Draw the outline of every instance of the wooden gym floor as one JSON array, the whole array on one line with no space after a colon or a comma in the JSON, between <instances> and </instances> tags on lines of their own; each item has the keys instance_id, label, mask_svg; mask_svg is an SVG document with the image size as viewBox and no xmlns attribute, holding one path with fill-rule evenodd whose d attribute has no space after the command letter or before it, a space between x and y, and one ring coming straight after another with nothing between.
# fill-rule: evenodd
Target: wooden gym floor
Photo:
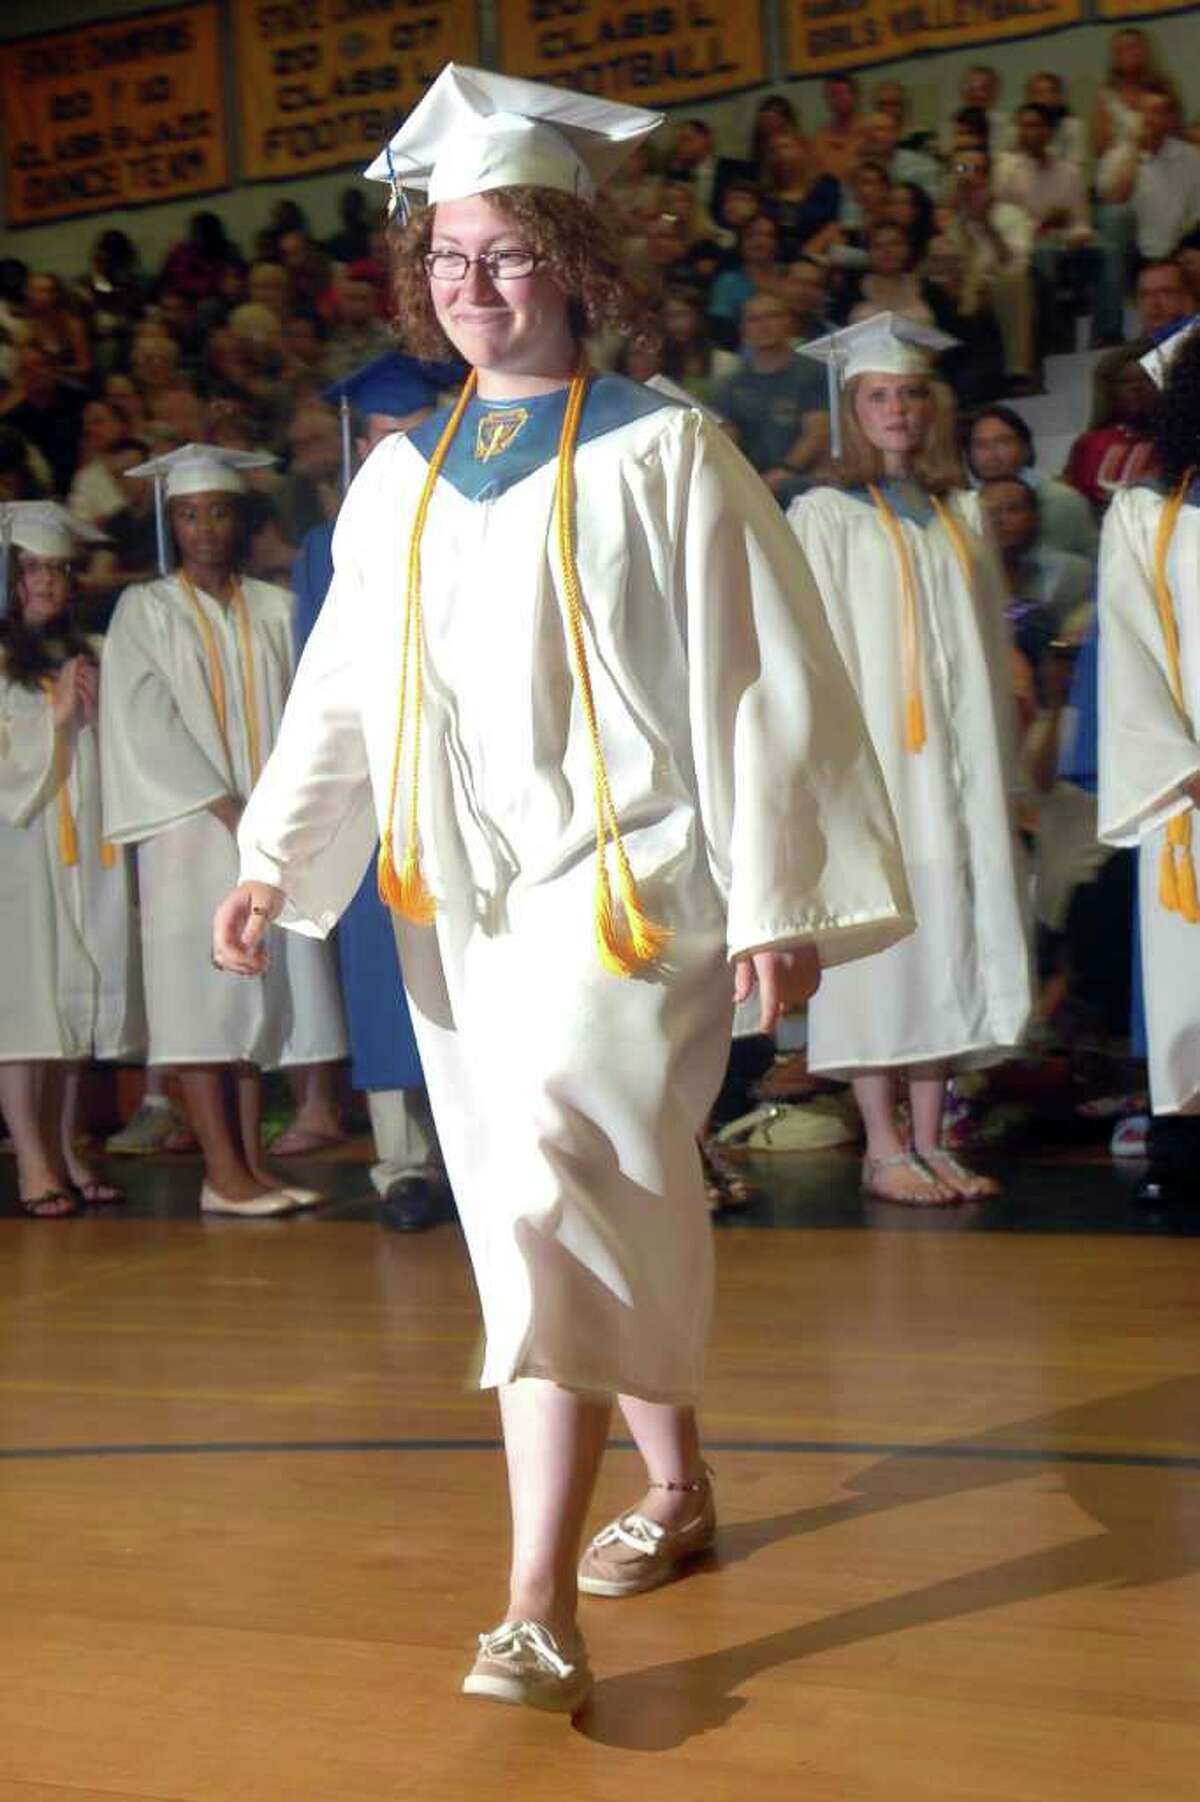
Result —
<instances>
[{"instance_id":1,"label":"wooden gym floor","mask_svg":"<svg viewBox=\"0 0 1200 1802\"><path fill-rule=\"evenodd\" d=\"M362 1173L336 1168L342 1199L323 1216L259 1223L197 1220L193 1168L138 1165L131 1213L57 1224L0 1221L0 1802L545 1802L759 1802L1195 1802L1200 1779L1200 1241L1133 1214L1119 1178L1087 1167L1022 1167L1002 1208L911 1231L911 1216L868 1222L845 1160L807 1157L749 1222L718 1231L719 1303L705 1416L723 1523L717 1556L684 1582L630 1602L586 1601L582 1617L599 1679L592 1707L573 1724L458 1697L474 1634L500 1619L507 1527L493 1403L465 1388L477 1332L473 1290L456 1228L405 1239L378 1231L360 1202ZM603 1471L596 1522L633 1500L639 1484L632 1452L615 1448Z\"/></svg>"}]
</instances>

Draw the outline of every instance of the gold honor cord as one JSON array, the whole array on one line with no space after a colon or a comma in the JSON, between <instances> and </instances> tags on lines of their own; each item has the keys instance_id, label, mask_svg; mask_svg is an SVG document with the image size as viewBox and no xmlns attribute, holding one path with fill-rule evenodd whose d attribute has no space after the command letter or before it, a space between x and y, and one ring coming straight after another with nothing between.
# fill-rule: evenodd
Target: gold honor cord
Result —
<instances>
[{"instance_id":1,"label":"gold honor cord","mask_svg":"<svg viewBox=\"0 0 1200 1802\"><path fill-rule=\"evenodd\" d=\"M75 867L79 860L78 834L70 800L69 783L70 766L65 731L56 724L54 728L54 778L56 791L57 835L60 861L64 867ZM112 868L115 862L115 850L111 844L101 836L98 855L103 868ZM51 676L43 679L43 689L48 706L52 708L55 683Z\"/></svg>"},{"instance_id":2,"label":"gold honor cord","mask_svg":"<svg viewBox=\"0 0 1200 1802\"><path fill-rule=\"evenodd\" d=\"M588 371L582 365L571 380L559 445L555 495L556 535L562 578L566 620L580 698L591 743L596 813L597 869L595 903L595 928L601 961L612 973L627 977L659 956L671 934L653 922L645 914L622 839L604 756L586 651L582 597L575 554L574 457L588 383ZM421 672L420 543L435 483L477 381L473 371L431 459L415 517L409 552L401 680L401 698L389 798L379 860L379 890L386 904L419 923L430 923L436 908L420 869L417 815ZM414 675L414 749L404 861L398 872L394 865L392 829L402 765L410 659ZM624 931L618 926L608 871L607 854L610 838L617 867L617 877L626 923Z\"/></svg>"},{"instance_id":3,"label":"gold honor cord","mask_svg":"<svg viewBox=\"0 0 1200 1802\"><path fill-rule=\"evenodd\" d=\"M1168 555L1178 519L1195 472L1190 470L1164 505L1156 536L1153 571L1154 593L1165 645L1171 695L1182 714L1187 717L1178 626L1167 571ZM1192 806L1168 820L1160 861L1159 902L1166 911L1178 913L1188 923L1200 923L1200 904L1193 853Z\"/></svg>"},{"instance_id":4,"label":"gold honor cord","mask_svg":"<svg viewBox=\"0 0 1200 1802\"><path fill-rule=\"evenodd\" d=\"M256 782L261 770L261 733L248 606L239 580L234 577L232 603L238 632L246 708L250 787ZM210 696L232 776L233 761L229 742L227 700L222 662L213 627L188 576L181 568L178 573L181 584L192 609L204 645L208 667Z\"/></svg>"},{"instance_id":5,"label":"gold honor cord","mask_svg":"<svg viewBox=\"0 0 1200 1802\"><path fill-rule=\"evenodd\" d=\"M902 617L901 621L905 692L904 709L904 744L907 751L917 753L923 749L927 737L925 714L920 681L920 653L916 581L908 548L900 521L877 485L868 483L868 492L890 537L900 572Z\"/></svg>"}]
</instances>

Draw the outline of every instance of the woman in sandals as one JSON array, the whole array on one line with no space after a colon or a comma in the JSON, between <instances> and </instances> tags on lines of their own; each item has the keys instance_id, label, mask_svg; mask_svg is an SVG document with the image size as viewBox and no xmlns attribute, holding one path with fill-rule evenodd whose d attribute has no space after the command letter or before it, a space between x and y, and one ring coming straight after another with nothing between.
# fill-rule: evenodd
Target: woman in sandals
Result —
<instances>
[{"instance_id":1,"label":"woman in sandals","mask_svg":"<svg viewBox=\"0 0 1200 1802\"><path fill-rule=\"evenodd\" d=\"M38 1219L71 1217L87 1204L119 1203L122 1193L99 1179L78 1151L75 1113L78 1085L72 1066L91 1058L129 1058L140 1053L144 1035L127 860L103 839L96 721L99 695L98 646L74 617L72 568L85 543L103 536L52 502L26 502L0 507L0 532L7 547L7 610L0 622L0 918L0 1105L16 1151L19 1207Z\"/></svg>"},{"instance_id":2,"label":"woman in sandals","mask_svg":"<svg viewBox=\"0 0 1200 1802\"><path fill-rule=\"evenodd\" d=\"M578 1591L620 1596L654 1586L712 1541L714 1514L695 1416L710 1310L713 1253L695 1140L727 1063L734 996L758 984L766 1027L815 984L819 966L887 945L912 927L890 812L862 720L806 567L767 489L705 416L620 377L593 377L581 353L584 335L605 328L638 338L645 318L595 197L597 185L659 121L639 110L450 64L373 169L429 197L396 238L397 294L405 342L416 355L457 350L472 369L458 404L375 449L349 490L335 530L333 583L304 655L275 750L241 820L242 882L216 914L213 952L226 969L255 974L267 921L324 934L355 892L378 833L380 887L396 918L403 973L435 1118L481 1296L486 1335L481 1384L498 1387L514 1526L508 1605L499 1625L482 1636L466 1693L570 1712L582 1705L592 1681L576 1618ZM645 1497L576 1562L614 1396L648 1466Z\"/></svg>"},{"instance_id":3,"label":"woman in sandals","mask_svg":"<svg viewBox=\"0 0 1200 1802\"><path fill-rule=\"evenodd\" d=\"M880 1200L923 1207L980 1199L996 1191L995 1181L969 1169L941 1143L947 1080L954 1071L980 1067L1010 1056L1023 1036L1031 1005L1028 949L1012 809L1016 752L1011 655L1002 578L990 550L969 526L960 505L961 470L953 444L953 404L933 375L931 352L952 344L943 334L895 314L883 314L802 348L833 369L837 390L833 480L796 500L787 516L811 566L879 755L899 829L918 922L916 934L868 962L830 973L810 1011L809 1069L850 1078L865 1127L864 1187ZM906 1132L897 1111L905 1078L911 1126Z\"/></svg>"}]
</instances>

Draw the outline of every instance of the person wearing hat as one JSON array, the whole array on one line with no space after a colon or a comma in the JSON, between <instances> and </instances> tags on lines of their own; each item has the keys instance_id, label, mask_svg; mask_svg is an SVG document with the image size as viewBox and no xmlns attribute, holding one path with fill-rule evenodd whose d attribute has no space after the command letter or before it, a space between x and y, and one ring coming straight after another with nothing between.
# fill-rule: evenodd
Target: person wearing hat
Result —
<instances>
[{"instance_id":1,"label":"person wearing hat","mask_svg":"<svg viewBox=\"0 0 1200 1802\"><path fill-rule=\"evenodd\" d=\"M1010 1055L1023 1038L1031 1006L1029 956L1011 809L1016 773L1011 643L1005 617L1007 595L994 553L966 522L949 396L935 382L931 354L951 344L944 334L895 314L883 314L800 348L827 367L835 432L831 480L793 502L788 518L814 573L879 755L898 824L917 915L917 933L869 962L831 972L810 1008L809 1069L851 1079L866 1133L863 1187L881 1200L921 1207L984 1198L998 1185L963 1165L941 1142L947 1078L952 1071L984 1066ZM907 1074L911 1136L898 1118L898 1077Z\"/></svg>"},{"instance_id":2,"label":"person wearing hat","mask_svg":"<svg viewBox=\"0 0 1200 1802\"><path fill-rule=\"evenodd\" d=\"M127 860L103 836L96 718L99 692L98 643L85 633L73 613L72 566L83 548L104 536L51 501L0 504L0 548L4 552L0 594L9 603L0 624L0 1051L0 1104L16 1150L19 1206L31 1218L64 1218L86 1205L120 1202L120 1192L98 1179L77 1151L72 1067L83 1060L129 1058L141 1051L144 1032Z\"/></svg>"},{"instance_id":3,"label":"person wearing hat","mask_svg":"<svg viewBox=\"0 0 1200 1802\"><path fill-rule=\"evenodd\" d=\"M351 1081L366 1095L376 1152L370 1180L381 1201L381 1221L392 1231L419 1231L435 1224L438 1198L445 1190L445 1175L402 981L391 915L379 898L372 862L339 924L337 948L352 1060ZM348 487L354 470L385 437L414 428L433 412L441 389L454 379L451 368L426 364L391 350L326 388L323 398L339 408L343 458L343 487ZM324 522L311 528L301 542L292 575L297 653L303 652L333 577L333 524Z\"/></svg>"},{"instance_id":4,"label":"person wearing hat","mask_svg":"<svg viewBox=\"0 0 1200 1802\"><path fill-rule=\"evenodd\" d=\"M1200 464L1200 330L1194 320L1142 359L1142 367L1162 393L1154 439L1162 484L1123 488L1114 496L1103 525L1099 574L1100 656L1099 765L1099 832L1103 842L1139 851L1138 905L1151 1101L1150 1165L1139 1195L1148 1204L1195 1203L1200 1194L1200 906L1195 822L1200 800Z\"/></svg>"},{"instance_id":5,"label":"person wearing hat","mask_svg":"<svg viewBox=\"0 0 1200 1802\"><path fill-rule=\"evenodd\" d=\"M208 954L210 912L236 873L236 831L242 808L275 740L293 670L290 593L240 573L243 471L271 461L262 454L190 444L137 468L155 481L161 570L159 578L124 590L103 647L102 742L105 826L113 843L136 845L151 1066L173 1065L204 1160L201 1210L241 1217L282 1213L318 1199L312 1190L297 1190L265 1167L259 1148L260 1070L322 1063L342 1057L346 1050L334 965L328 948L289 936L259 983L236 985L212 965ZM179 565L168 575L167 510Z\"/></svg>"},{"instance_id":6,"label":"person wearing hat","mask_svg":"<svg viewBox=\"0 0 1200 1802\"><path fill-rule=\"evenodd\" d=\"M873 951L911 929L903 873L877 765L813 583L771 495L712 421L622 377L592 376L580 350L584 334L604 328L639 337L645 320L595 196L599 184L658 123L657 116L583 95L449 65L371 171L426 190L428 205L400 230L394 246L401 330L416 355L453 347L472 368L455 407L376 447L345 497L334 538L334 581L306 650L278 743L241 822L242 880L214 920L214 954L248 975L263 968L265 921L325 934L354 894L378 831L380 889L397 917L403 973L434 1113L481 1297L486 1339L480 1382L499 1389L514 1524L509 1603L501 1626L483 1636L465 1692L567 1712L580 1707L592 1682L576 1619L578 1592L620 1597L655 1587L711 1542L715 1515L695 1415L711 1306L712 1250L695 1138L726 1067L734 997L758 982L767 1027L817 981L817 965ZM615 1395L649 1467L646 1496L576 1558Z\"/></svg>"}]
</instances>

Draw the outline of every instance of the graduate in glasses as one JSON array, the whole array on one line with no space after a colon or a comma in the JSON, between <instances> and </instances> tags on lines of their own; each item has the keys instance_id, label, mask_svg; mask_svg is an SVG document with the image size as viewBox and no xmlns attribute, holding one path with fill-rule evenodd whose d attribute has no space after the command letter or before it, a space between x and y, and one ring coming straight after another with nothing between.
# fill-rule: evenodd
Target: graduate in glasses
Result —
<instances>
[{"instance_id":1,"label":"graduate in glasses","mask_svg":"<svg viewBox=\"0 0 1200 1802\"><path fill-rule=\"evenodd\" d=\"M399 325L414 354L460 353L472 372L456 405L373 451L344 501L334 540L335 578L302 662L280 738L241 823L242 880L214 921L215 955L250 974L262 967L264 916L306 933L326 933L355 893L378 832L380 889L397 918L404 978L436 1120L481 1297L487 1339L480 1381L499 1390L514 1523L508 1605L465 1679L468 1693L569 1712L583 1705L592 1680L576 1617L578 1592L623 1597L662 1583L711 1542L715 1515L695 1417L711 1308L712 1248L695 1139L727 1063L734 996L758 984L766 1026L814 987L819 966L886 946L912 928L904 879L877 765L809 572L769 492L713 422L645 387L588 369L582 340L603 326L639 338L647 321L596 197L600 184L660 121L638 109L449 65L369 173L423 191L427 205L395 231ZM647 1491L576 1560L614 1396L647 1462Z\"/></svg>"}]
</instances>

